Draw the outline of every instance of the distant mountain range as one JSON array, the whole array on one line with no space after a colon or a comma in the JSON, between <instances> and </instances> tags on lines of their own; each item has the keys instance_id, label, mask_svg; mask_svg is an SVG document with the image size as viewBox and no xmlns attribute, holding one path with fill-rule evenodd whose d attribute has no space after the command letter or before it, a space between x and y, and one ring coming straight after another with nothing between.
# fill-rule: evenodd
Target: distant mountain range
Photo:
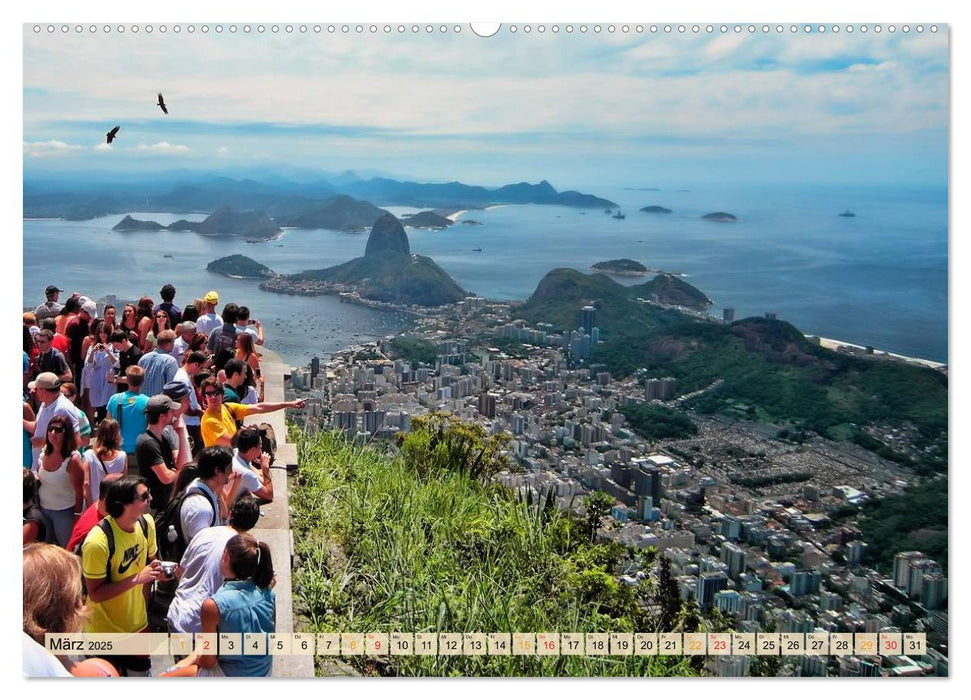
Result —
<instances>
[{"instance_id":1,"label":"distant mountain range","mask_svg":"<svg viewBox=\"0 0 971 700\"><path fill-rule=\"evenodd\" d=\"M613 202L593 195L572 191L558 192L546 179L537 184L523 182L490 188L460 183L423 183L379 177L363 180L347 173L328 181L323 179L299 183L280 177L267 176L267 181L218 177L204 181L186 176L181 182L169 180L156 185L143 179L92 189L91 183L58 181L54 184L24 181L23 217L83 220L114 214L144 211L180 213L189 212L212 212L225 207L241 211L262 211L278 225L317 228L322 220L330 226L331 214L317 215L332 205L335 197L343 196L351 200L363 200L372 208L365 218L374 216L360 228L370 227L384 212L373 204L437 208L471 209L498 204L549 204L584 208L615 207ZM337 208L346 209L349 201L344 200ZM337 230L349 230L346 223Z\"/></svg>"}]
</instances>

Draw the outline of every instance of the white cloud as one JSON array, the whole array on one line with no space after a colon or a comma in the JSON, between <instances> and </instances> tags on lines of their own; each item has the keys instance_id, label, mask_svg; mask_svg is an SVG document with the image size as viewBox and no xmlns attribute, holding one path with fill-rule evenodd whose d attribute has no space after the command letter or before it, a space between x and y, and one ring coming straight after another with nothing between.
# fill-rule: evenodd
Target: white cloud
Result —
<instances>
[{"instance_id":1,"label":"white cloud","mask_svg":"<svg viewBox=\"0 0 971 700\"><path fill-rule=\"evenodd\" d=\"M228 155L229 154L229 150L226 146L221 146L218 150L217 148L216 155L219 157L224 157Z\"/></svg>"},{"instance_id":2,"label":"white cloud","mask_svg":"<svg viewBox=\"0 0 971 700\"><path fill-rule=\"evenodd\" d=\"M192 150L184 145L171 144L167 142L163 141L151 145L139 144L134 148L135 151L174 154L183 154L188 153Z\"/></svg>"},{"instance_id":3,"label":"white cloud","mask_svg":"<svg viewBox=\"0 0 971 700\"><path fill-rule=\"evenodd\" d=\"M23 142L23 152L25 157L52 157L61 156L82 149L82 146L68 144L62 141L56 140L50 140L41 142Z\"/></svg>"},{"instance_id":4,"label":"white cloud","mask_svg":"<svg viewBox=\"0 0 971 700\"><path fill-rule=\"evenodd\" d=\"M109 144L102 142L93 147L93 150L98 151L113 151L114 147Z\"/></svg>"}]
</instances>

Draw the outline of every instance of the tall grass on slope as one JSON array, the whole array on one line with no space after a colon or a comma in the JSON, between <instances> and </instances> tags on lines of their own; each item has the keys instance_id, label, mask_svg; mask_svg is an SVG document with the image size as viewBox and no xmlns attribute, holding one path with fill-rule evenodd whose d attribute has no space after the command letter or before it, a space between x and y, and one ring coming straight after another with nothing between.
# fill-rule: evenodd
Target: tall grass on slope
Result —
<instances>
[{"instance_id":1,"label":"tall grass on slope","mask_svg":"<svg viewBox=\"0 0 971 700\"><path fill-rule=\"evenodd\" d=\"M500 486L464 472L415 464L416 454L406 443L397 458L348 442L336 434L319 434L300 437L300 468L291 494L297 563L294 578L297 612L313 632L571 632L650 631L652 621L640 593L617 582L614 569L625 550L615 545L592 544L583 519L519 499ZM393 656L376 662L371 656L346 659L363 672L413 676L594 676L693 675L685 659L648 657Z\"/></svg>"}]
</instances>

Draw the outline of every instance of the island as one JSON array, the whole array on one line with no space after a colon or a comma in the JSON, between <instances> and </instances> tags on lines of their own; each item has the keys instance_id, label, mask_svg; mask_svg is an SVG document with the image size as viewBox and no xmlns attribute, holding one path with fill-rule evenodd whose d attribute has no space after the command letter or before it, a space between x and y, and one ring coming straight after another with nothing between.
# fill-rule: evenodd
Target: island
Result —
<instances>
[{"instance_id":1,"label":"island","mask_svg":"<svg viewBox=\"0 0 971 700\"><path fill-rule=\"evenodd\" d=\"M709 221L727 223L733 223L738 221L737 217L732 214L724 212L715 212L704 215L700 218Z\"/></svg>"},{"instance_id":2,"label":"island","mask_svg":"<svg viewBox=\"0 0 971 700\"><path fill-rule=\"evenodd\" d=\"M646 206L640 209L640 211L648 213L664 214L668 214L673 213L671 209L662 206L656 205L649 205L651 206Z\"/></svg>"},{"instance_id":3,"label":"island","mask_svg":"<svg viewBox=\"0 0 971 700\"><path fill-rule=\"evenodd\" d=\"M221 207L214 212L201 222L191 222L183 219L170 224L167 228L174 231L191 231L206 235L224 235L240 237L253 242L269 240L275 238L281 231L280 227L265 213L257 211L237 211L229 207Z\"/></svg>"},{"instance_id":4,"label":"island","mask_svg":"<svg viewBox=\"0 0 971 700\"><path fill-rule=\"evenodd\" d=\"M366 201L362 201L346 195L338 195L308 207L303 201L293 204L294 211L280 215L276 218L281 226L305 229L323 229L357 233L365 232L383 215L389 213Z\"/></svg>"},{"instance_id":5,"label":"island","mask_svg":"<svg viewBox=\"0 0 971 700\"><path fill-rule=\"evenodd\" d=\"M455 223L454 221L430 210L421 212L401 218L401 222L405 225L413 228L438 230L447 228Z\"/></svg>"},{"instance_id":6,"label":"island","mask_svg":"<svg viewBox=\"0 0 971 700\"><path fill-rule=\"evenodd\" d=\"M276 276L271 269L244 255L235 254L211 261L206 267L207 271L237 279L266 279Z\"/></svg>"},{"instance_id":7,"label":"island","mask_svg":"<svg viewBox=\"0 0 971 700\"><path fill-rule=\"evenodd\" d=\"M137 220L127 214L119 223L112 227L113 231L125 232L146 231L154 231L165 230L166 227L156 222L152 221Z\"/></svg>"},{"instance_id":8,"label":"island","mask_svg":"<svg viewBox=\"0 0 971 700\"><path fill-rule=\"evenodd\" d=\"M333 267L306 271L292 275L275 277L260 284L260 290L280 293L305 295L340 294L350 300L357 298L398 306L412 306L435 307L459 301L469 295L449 275L430 258L411 253L407 235L400 221L388 212L376 221L369 235L364 255Z\"/></svg>"},{"instance_id":9,"label":"island","mask_svg":"<svg viewBox=\"0 0 971 700\"><path fill-rule=\"evenodd\" d=\"M469 219L467 220L462 220L458 223L466 225L479 226L483 225L482 222L476 221L478 220Z\"/></svg>"},{"instance_id":10,"label":"island","mask_svg":"<svg viewBox=\"0 0 971 700\"><path fill-rule=\"evenodd\" d=\"M619 276L644 276L650 271L642 264L630 259L614 259L593 264L591 268L596 271Z\"/></svg>"}]
</instances>

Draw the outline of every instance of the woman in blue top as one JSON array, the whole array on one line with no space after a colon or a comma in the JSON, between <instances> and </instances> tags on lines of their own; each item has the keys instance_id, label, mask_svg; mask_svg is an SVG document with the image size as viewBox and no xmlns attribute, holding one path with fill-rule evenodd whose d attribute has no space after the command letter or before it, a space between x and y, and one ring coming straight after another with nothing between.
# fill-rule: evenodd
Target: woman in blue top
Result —
<instances>
[{"instance_id":1,"label":"woman in blue top","mask_svg":"<svg viewBox=\"0 0 971 700\"><path fill-rule=\"evenodd\" d=\"M271 589L275 582L269 546L247 534L238 534L228 541L220 565L225 581L215 594L203 603L201 611L202 633L271 633L275 631L275 594ZM270 676L273 658L264 640L265 655L208 655L192 654L162 675L171 676L197 675L202 676L220 675L231 676Z\"/></svg>"}]
</instances>

